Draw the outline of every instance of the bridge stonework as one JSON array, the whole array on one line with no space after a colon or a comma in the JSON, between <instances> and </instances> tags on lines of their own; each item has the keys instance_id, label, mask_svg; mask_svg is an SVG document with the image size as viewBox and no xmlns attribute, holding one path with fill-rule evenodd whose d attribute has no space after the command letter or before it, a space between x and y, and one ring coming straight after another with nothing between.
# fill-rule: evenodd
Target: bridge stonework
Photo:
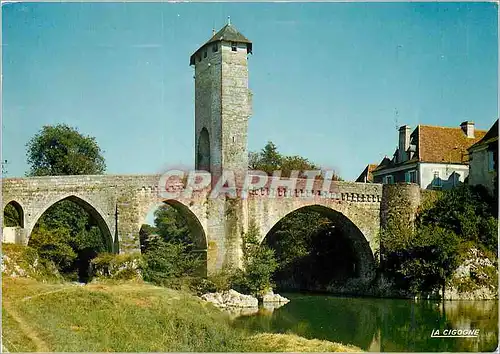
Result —
<instances>
[{"instance_id":1,"label":"bridge stonework","mask_svg":"<svg viewBox=\"0 0 500 354\"><path fill-rule=\"evenodd\" d=\"M330 189L326 192L315 187L309 190L299 183L295 189L267 187L252 191L244 198L232 199L222 195L214 199L209 197L210 189L199 191L186 199L181 193L179 198L167 200L161 197L158 188L159 175L103 175L99 176L73 176L12 178L2 179L2 209L10 202L18 203L23 212L22 238L16 242L27 244L37 222L44 212L57 202L67 199L80 205L95 218L102 232L109 239L110 251L125 253L140 250L139 231L149 212L162 203L166 203L179 210L186 219L195 239L196 249L206 253L207 271L213 273L225 265L241 267L242 249L242 235L252 223L257 226L262 240L282 218L295 211L307 208L330 218L334 223L351 242L360 259L362 277L372 278L374 274L375 256L378 249L377 236L385 215L394 214L404 222L411 222L419 202L420 191L417 185L391 186L350 182L332 182Z\"/></svg>"}]
</instances>

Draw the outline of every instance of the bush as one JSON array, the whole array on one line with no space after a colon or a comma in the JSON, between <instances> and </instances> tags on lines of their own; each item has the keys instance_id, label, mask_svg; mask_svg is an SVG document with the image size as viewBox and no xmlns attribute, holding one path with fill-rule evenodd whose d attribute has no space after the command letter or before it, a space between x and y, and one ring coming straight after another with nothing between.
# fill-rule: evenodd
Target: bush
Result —
<instances>
[{"instance_id":1,"label":"bush","mask_svg":"<svg viewBox=\"0 0 500 354\"><path fill-rule=\"evenodd\" d=\"M444 290L445 284L450 283L455 271L467 258L470 250L475 248L479 250L489 258L496 259L498 222L493 213L495 209L490 196L480 188L463 186L444 192L420 209L415 228L389 223L381 233L382 268L385 273L390 276L401 289L408 290L413 294ZM478 285L484 279L495 279L494 274L482 274L478 279L468 278L467 283L473 281ZM461 284L460 292L471 284Z\"/></svg>"},{"instance_id":2,"label":"bush","mask_svg":"<svg viewBox=\"0 0 500 354\"><path fill-rule=\"evenodd\" d=\"M144 280L155 283L159 285L167 285L176 282L172 279L188 276L194 276L198 270L203 266L203 259L197 254L188 251L189 246L182 243L164 241L163 239L158 238L148 244L148 248L144 255L145 264L143 276Z\"/></svg>"},{"instance_id":3,"label":"bush","mask_svg":"<svg viewBox=\"0 0 500 354\"><path fill-rule=\"evenodd\" d=\"M43 281L50 280L63 280L55 264L49 260L41 258L35 249L27 246L15 244L2 244L2 273L7 276L16 277L25 277L32 278Z\"/></svg>"},{"instance_id":4,"label":"bush","mask_svg":"<svg viewBox=\"0 0 500 354\"><path fill-rule=\"evenodd\" d=\"M243 235L243 261L244 269L235 271L231 278L231 282L234 289L240 292L250 294L256 296L261 296L267 291L272 289L273 285L271 278L278 266L275 256L274 251L265 245L259 245L259 233L255 224L251 223L247 233Z\"/></svg>"},{"instance_id":5,"label":"bush","mask_svg":"<svg viewBox=\"0 0 500 354\"><path fill-rule=\"evenodd\" d=\"M229 290L232 288L235 274L235 271L225 267L224 266L221 270L207 277L207 279L213 286L215 292L220 292Z\"/></svg>"},{"instance_id":6,"label":"bush","mask_svg":"<svg viewBox=\"0 0 500 354\"><path fill-rule=\"evenodd\" d=\"M142 255L138 253L122 254L103 253L91 260L92 274L98 277L123 280L140 279L142 276L142 270L145 265Z\"/></svg>"},{"instance_id":7,"label":"bush","mask_svg":"<svg viewBox=\"0 0 500 354\"><path fill-rule=\"evenodd\" d=\"M422 211L419 216L419 222L423 225L429 225L433 224L452 231L465 241L469 240L473 241L492 252L497 253L498 235L498 223L496 211L496 202L483 187L479 186L472 187L464 185L451 190L444 191L433 205L427 209Z\"/></svg>"},{"instance_id":8,"label":"bush","mask_svg":"<svg viewBox=\"0 0 500 354\"><path fill-rule=\"evenodd\" d=\"M39 227L32 232L29 243L30 247L36 249L40 257L53 262L57 266L60 271L64 271L70 268L77 257L77 255L69 244L69 239L71 238L69 230L65 228L60 228L49 230L44 227Z\"/></svg>"}]
</instances>

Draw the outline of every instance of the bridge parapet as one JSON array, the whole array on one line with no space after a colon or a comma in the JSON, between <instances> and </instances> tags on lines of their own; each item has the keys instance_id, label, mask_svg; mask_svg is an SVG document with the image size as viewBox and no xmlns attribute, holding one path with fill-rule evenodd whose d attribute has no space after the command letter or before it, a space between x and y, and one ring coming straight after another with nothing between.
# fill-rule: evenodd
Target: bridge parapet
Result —
<instances>
[{"instance_id":1,"label":"bridge parapet","mask_svg":"<svg viewBox=\"0 0 500 354\"><path fill-rule=\"evenodd\" d=\"M258 197L281 198L308 198L329 199L352 202L375 203L380 203L382 196L382 184L372 184L352 182L336 181L327 181L319 180L309 181L305 179L296 179L293 183L288 180L272 178L262 187L257 189L249 190L248 195L253 198ZM288 186L280 186L279 183L288 184Z\"/></svg>"}]
</instances>

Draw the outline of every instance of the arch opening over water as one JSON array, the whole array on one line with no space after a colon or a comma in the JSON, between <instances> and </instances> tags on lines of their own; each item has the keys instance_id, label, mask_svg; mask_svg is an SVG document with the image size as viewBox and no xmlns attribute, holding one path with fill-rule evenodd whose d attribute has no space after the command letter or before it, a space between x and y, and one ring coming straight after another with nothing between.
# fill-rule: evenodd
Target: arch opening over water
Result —
<instances>
[{"instance_id":1,"label":"arch opening over water","mask_svg":"<svg viewBox=\"0 0 500 354\"><path fill-rule=\"evenodd\" d=\"M337 292L341 293L355 291L355 287L373 281L375 274L375 259L368 241L359 228L347 217L341 213L325 206L317 205L312 205L299 208L289 213L273 226L261 242L274 249L279 265L274 277L277 287L282 290L304 290Z\"/></svg>"}]
</instances>

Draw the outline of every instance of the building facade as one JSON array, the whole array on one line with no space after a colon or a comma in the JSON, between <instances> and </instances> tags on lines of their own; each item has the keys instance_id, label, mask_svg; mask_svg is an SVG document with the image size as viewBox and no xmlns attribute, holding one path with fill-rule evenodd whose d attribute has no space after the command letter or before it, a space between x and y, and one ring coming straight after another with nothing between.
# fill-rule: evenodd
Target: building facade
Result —
<instances>
[{"instance_id":1,"label":"building facade","mask_svg":"<svg viewBox=\"0 0 500 354\"><path fill-rule=\"evenodd\" d=\"M411 132L410 127L406 125L399 128L399 138L398 146L392 158L385 157L378 166L372 172L374 182L388 184L404 182L416 183L423 189L450 189L463 183L469 174L468 155L467 149L484 137L486 130L476 130L472 121L465 121L458 127L446 127L419 125Z\"/></svg>"},{"instance_id":2,"label":"building facade","mask_svg":"<svg viewBox=\"0 0 500 354\"><path fill-rule=\"evenodd\" d=\"M497 186L498 182L498 118L483 138L468 149L469 155L469 178L468 183L471 185L483 185L492 195L496 196L498 192Z\"/></svg>"}]
</instances>

